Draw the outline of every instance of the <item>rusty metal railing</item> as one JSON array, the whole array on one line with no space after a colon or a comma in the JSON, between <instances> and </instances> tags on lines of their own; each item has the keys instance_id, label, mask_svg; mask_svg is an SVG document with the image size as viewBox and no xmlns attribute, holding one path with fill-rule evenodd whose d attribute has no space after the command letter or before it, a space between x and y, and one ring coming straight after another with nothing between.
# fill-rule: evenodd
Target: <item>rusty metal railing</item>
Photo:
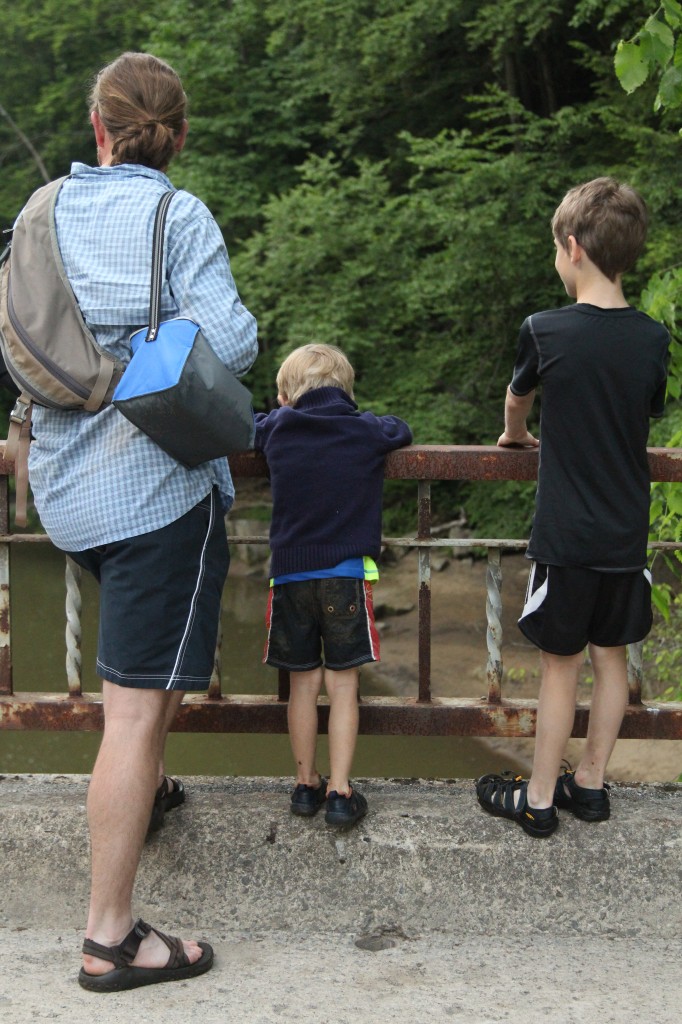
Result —
<instances>
[{"instance_id":1,"label":"rusty metal railing","mask_svg":"<svg viewBox=\"0 0 682 1024\"><path fill-rule=\"evenodd\" d=\"M480 447L415 445L388 455L385 473L387 479L414 480L417 485L417 532L412 536L385 539L387 544L418 549L418 689L413 697L363 697L360 707L360 732L369 734L454 735L523 737L535 734L536 700L507 699L503 692L502 634L501 617L502 551L523 551L527 542L521 539L455 538L432 535L431 484L449 480L533 480L537 472L537 451ZM486 597L487 694L482 698L442 697L432 695L431 660L431 555L435 548L479 547L487 550ZM43 543L47 538L31 535L12 535L9 531L8 467L0 457L0 729L100 730L102 726L101 695L82 692L81 680L79 567L66 560L66 688L61 694L16 691L13 684L11 650L9 548L14 543ZM286 733L287 673L280 673L278 694L239 695L221 691L219 648L209 693L186 695L174 727L177 731L204 732ZM682 739L682 703L642 700L642 670L641 645L633 645L629 650L630 680L629 702L620 735L624 738ZM682 482L682 449L649 449L652 480ZM230 460L234 477L264 477L267 469L262 455L245 453ZM589 705L578 705L572 735L585 736ZM231 543L254 544L267 542L263 536L231 538ZM326 730L329 706L322 700L319 707L320 729ZM655 547L674 548L680 545L660 543Z\"/></svg>"}]
</instances>

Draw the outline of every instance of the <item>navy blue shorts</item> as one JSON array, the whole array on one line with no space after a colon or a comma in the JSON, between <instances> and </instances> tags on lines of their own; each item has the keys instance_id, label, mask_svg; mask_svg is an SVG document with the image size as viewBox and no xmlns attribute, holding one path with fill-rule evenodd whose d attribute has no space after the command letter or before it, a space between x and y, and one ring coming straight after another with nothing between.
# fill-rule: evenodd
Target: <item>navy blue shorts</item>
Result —
<instances>
[{"instance_id":1,"label":"navy blue shorts","mask_svg":"<svg viewBox=\"0 0 682 1024\"><path fill-rule=\"evenodd\" d=\"M229 558L224 519L215 489L187 513L161 529L128 539L79 552L67 552L75 562L93 574L100 584L100 611L97 670L103 679L126 687L188 691L207 689L213 671L222 592L229 565Z\"/></svg>"},{"instance_id":2,"label":"navy blue shorts","mask_svg":"<svg viewBox=\"0 0 682 1024\"><path fill-rule=\"evenodd\" d=\"M524 635L536 646L548 653L569 656L580 653L590 643L602 647L616 647L639 642L649 633L652 624L651 575L647 569L634 572L605 572L584 568L556 566L533 562L530 572L524 608L518 624Z\"/></svg>"},{"instance_id":3,"label":"navy blue shorts","mask_svg":"<svg viewBox=\"0 0 682 1024\"><path fill-rule=\"evenodd\" d=\"M289 582L271 586L266 618L268 632L262 661L276 667L298 672L313 670L323 664L331 670L338 671L379 660L379 640L374 621L372 586L368 581L343 577Z\"/></svg>"}]
</instances>

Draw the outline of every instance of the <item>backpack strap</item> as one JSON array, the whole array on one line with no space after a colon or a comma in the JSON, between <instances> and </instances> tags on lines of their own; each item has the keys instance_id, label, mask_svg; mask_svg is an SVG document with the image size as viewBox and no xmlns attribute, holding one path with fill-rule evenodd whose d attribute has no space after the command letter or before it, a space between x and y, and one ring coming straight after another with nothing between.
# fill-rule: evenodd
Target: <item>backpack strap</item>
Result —
<instances>
[{"instance_id":1,"label":"backpack strap","mask_svg":"<svg viewBox=\"0 0 682 1024\"><path fill-rule=\"evenodd\" d=\"M105 351L100 348L93 336L90 337L100 355L100 364L97 379L87 400L82 407L89 412L97 412L103 404L114 374L119 368L116 360ZM49 208L50 238L56 269L67 293L71 296L74 304L79 308L72 287L65 270L62 259L58 241L55 214L58 198L63 184L71 175L66 175L51 183L53 187Z\"/></svg>"},{"instance_id":2,"label":"backpack strap","mask_svg":"<svg viewBox=\"0 0 682 1024\"><path fill-rule=\"evenodd\" d=\"M25 527L27 523L28 471L28 457L31 435L31 424L32 402L29 396L24 392L17 400L11 413L5 449L5 456L6 460L14 463L15 485L15 522L17 526Z\"/></svg>"},{"instance_id":3,"label":"backpack strap","mask_svg":"<svg viewBox=\"0 0 682 1024\"><path fill-rule=\"evenodd\" d=\"M86 411L93 412L98 411L102 405L114 373L116 366L116 362L102 358L97 379L88 399L83 406Z\"/></svg>"}]
</instances>

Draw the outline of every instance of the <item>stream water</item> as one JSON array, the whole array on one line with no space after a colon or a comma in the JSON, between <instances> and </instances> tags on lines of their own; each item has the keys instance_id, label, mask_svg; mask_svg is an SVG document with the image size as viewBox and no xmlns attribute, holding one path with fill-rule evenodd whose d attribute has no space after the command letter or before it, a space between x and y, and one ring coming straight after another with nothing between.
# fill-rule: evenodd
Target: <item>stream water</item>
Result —
<instances>
[{"instance_id":1,"label":"stream water","mask_svg":"<svg viewBox=\"0 0 682 1024\"><path fill-rule=\"evenodd\" d=\"M47 544L17 544L11 554L11 618L14 689L38 692L56 692L66 690L64 556ZM389 737L359 736L354 771L358 777L470 777L502 767L516 768L513 757L492 754L481 740L455 737ZM287 735L196 734L171 733L167 746L167 772L188 775L290 775L293 769ZM265 582L248 576L230 576L224 593L222 667L224 693L276 693L277 673L259 660L264 637ZM0 730L0 773L90 773L99 743L99 733L16 731ZM83 609L83 690L96 692L100 687L95 670L98 599L96 583L85 574L82 583ZM326 766L326 738L320 737L320 768Z\"/></svg>"}]
</instances>

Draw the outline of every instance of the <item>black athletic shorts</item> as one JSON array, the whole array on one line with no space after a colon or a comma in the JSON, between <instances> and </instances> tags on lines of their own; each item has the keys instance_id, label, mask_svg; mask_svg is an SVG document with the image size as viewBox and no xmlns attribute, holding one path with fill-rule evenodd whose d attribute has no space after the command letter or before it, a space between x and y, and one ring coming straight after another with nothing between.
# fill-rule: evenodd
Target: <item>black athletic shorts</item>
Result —
<instances>
[{"instance_id":1,"label":"black athletic shorts","mask_svg":"<svg viewBox=\"0 0 682 1024\"><path fill-rule=\"evenodd\" d=\"M102 679L125 687L190 691L207 689L214 664L222 592L229 564L225 524L215 489L191 510L174 522L160 529L128 539L79 552L68 553L75 562L93 574L100 584L100 611L97 670Z\"/></svg>"},{"instance_id":2,"label":"black athletic shorts","mask_svg":"<svg viewBox=\"0 0 682 1024\"><path fill-rule=\"evenodd\" d=\"M324 664L331 670L338 671L379 660L379 640L374 621L371 583L365 580L339 577L288 582L271 587L266 617L267 637L262 661L279 668L300 672L312 670Z\"/></svg>"},{"instance_id":3,"label":"black athletic shorts","mask_svg":"<svg viewBox=\"0 0 682 1024\"><path fill-rule=\"evenodd\" d=\"M518 623L523 634L535 645L547 653L569 656L579 653L590 643L603 647L622 646L642 641L651 629L652 621L651 592L651 573L646 569L633 572L604 572L583 568L556 566L533 562L530 572L524 608Z\"/></svg>"}]
</instances>

